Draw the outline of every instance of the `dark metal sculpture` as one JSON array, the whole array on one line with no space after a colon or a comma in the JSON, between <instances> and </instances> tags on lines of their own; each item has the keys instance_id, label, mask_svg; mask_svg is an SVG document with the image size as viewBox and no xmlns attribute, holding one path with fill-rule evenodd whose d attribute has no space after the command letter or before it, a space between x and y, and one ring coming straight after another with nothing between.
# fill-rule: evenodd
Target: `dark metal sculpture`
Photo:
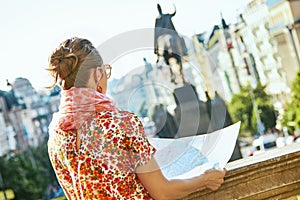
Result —
<instances>
[{"instance_id":1,"label":"dark metal sculpture","mask_svg":"<svg viewBox=\"0 0 300 200\"><path fill-rule=\"evenodd\" d=\"M157 63L161 56L169 67L170 65L171 78L171 82L178 83L186 83L183 72L182 67L182 56L187 54L187 50L183 39L177 32L172 21L172 17L176 15L176 8L173 14L163 14L161 8L159 4L157 4L157 8L160 15L156 18L155 24L154 47L154 53L158 55Z\"/></svg>"},{"instance_id":2,"label":"dark metal sculpture","mask_svg":"<svg viewBox=\"0 0 300 200\"><path fill-rule=\"evenodd\" d=\"M157 104L156 106L155 104L154 111L152 117L152 118L154 122L155 123L157 136L158 136L161 138L174 138L176 135L178 131L178 124L175 117L171 114L170 113L163 104Z\"/></svg>"}]
</instances>

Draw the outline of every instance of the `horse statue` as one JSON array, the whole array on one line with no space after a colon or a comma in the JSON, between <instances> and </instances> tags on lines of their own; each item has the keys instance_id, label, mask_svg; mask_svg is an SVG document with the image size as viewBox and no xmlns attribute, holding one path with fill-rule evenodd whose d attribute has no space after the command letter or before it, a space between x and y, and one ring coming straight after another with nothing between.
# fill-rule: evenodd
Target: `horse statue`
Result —
<instances>
[{"instance_id":1,"label":"horse statue","mask_svg":"<svg viewBox=\"0 0 300 200\"><path fill-rule=\"evenodd\" d=\"M158 56L157 63L159 62L160 58L163 58L165 63L170 67L171 78L171 82L176 84L181 83L185 84L186 82L183 72L182 67L182 56L187 55L187 49L185 43L183 39L177 32L172 21L172 17L176 15L176 10L171 14L163 14L161 7L158 3L157 7L159 14L155 21L154 47L154 53Z\"/></svg>"}]
</instances>

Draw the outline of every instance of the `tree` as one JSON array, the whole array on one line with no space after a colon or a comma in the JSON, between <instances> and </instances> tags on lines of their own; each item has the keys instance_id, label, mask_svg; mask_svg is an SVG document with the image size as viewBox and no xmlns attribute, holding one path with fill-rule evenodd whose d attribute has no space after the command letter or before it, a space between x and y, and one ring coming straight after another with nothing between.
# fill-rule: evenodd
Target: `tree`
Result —
<instances>
[{"instance_id":1,"label":"tree","mask_svg":"<svg viewBox=\"0 0 300 200\"><path fill-rule=\"evenodd\" d=\"M272 103L271 96L265 93L265 86L263 86L260 84L258 84L256 88L255 88L253 92L254 92L255 99L258 107L258 111L262 122L263 122L266 129L267 130L275 127L276 125L276 120L277 114ZM252 124L256 127L256 123L257 121L256 117L252 120Z\"/></svg>"},{"instance_id":2,"label":"tree","mask_svg":"<svg viewBox=\"0 0 300 200\"><path fill-rule=\"evenodd\" d=\"M229 107L229 111L232 117L234 122L241 121L241 133L243 134L250 133L254 134L258 132L257 127L257 120L254 109L253 103L251 99L251 90L250 86L242 88L240 93L233 95L232 99L228 106ZM252 90L256 104L258 109L258 113L262 122L263 122L266 129L275 127L276 123L276 116L274 108L271 102L271 96L265 93L265 87L258 83L257 87Z\"/></svg>"},{"instance_id":3,"label":"tree","mask_svg":"<svg viewBox=\"0 0 300 200\"><path fill-rule=\"evenodd\" d=\"M283 119L283 125L289 127L291 131L294 131L296 129L300 129L300 71L298 71L297 75L294 81L293 80L292 91L292 98L291 102L286 105L284 114ZM289 126L291 123L291 121L294 126Z\"/></svg>"},{"instance_id":4,"label":"tree","mask_svg":"<svg viewBox=\"0 0 300 200\"><path fill-rule=\"evenodd\" d=\"M10 156L0 157L0 168L6 188L13 189L17 200L36 199L40 199L44 197L46 189L50 184L56 181L55 175L48 157L47 150L47 146L44 142L40 147L34 148L29 147L26 151Z\"/></svg>"},{"instance_id":5,"label":"tree","mask_svg":"<svg viewBox=\"0 0 300 200\"><path fill-rule=\"evenodd\" d=\"M252 112L252 106L251 101L249 98L249 89L247 88L242 88L240 93L238 94L233 95L233 96L230 103L228 105L228 109L234 122L241 121L241 132L252 132L251 120Z\"/></svg>"}]
</instances>

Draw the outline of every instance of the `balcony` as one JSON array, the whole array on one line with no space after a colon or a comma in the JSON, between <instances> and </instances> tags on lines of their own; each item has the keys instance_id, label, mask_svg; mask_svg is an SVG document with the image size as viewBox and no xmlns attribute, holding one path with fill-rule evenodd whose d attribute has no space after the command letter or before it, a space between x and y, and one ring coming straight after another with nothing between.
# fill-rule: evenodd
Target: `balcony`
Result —
<instances>
[{"instance_id":1,"label":"balcony","mask_svg":"<svg viewBox=\"0 0 300 200\"><path fill-rule=\"evenodd\" d=\"M262 199L276 199L297 200L297 194L300 195L300 144L294 143L294 144L265 152L265 153L231 162L226 167L228 171L226 175L224 183L219 190L215 191L205 190L194 193L183 199L194 199L217 200L226 200L241 199L245 200Z\"/></svg>"}]
</instances>

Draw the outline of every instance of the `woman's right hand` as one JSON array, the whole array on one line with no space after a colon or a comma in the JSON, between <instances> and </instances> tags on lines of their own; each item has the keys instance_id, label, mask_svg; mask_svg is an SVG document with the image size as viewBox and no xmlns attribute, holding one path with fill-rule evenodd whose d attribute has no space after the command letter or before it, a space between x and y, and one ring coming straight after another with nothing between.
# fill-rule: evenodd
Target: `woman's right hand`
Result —
<instances>
[{"instance_id":1,"label":"woman's right hand","mask_svg":"<svg viewBox=\"0 0 300 200\"><path fill-rule=\"evenodd\" d=\"M206 188L213 190L217 190L224 182L224 177L226 173L226 169L225 168L223 169L212 169L205 171L204 176L205 184Z\"/></svg>"},{"instance_id":2,"label":"woman's right hand","mask_svg":"<svg viewBox=\"0 0 300 200\"><path fill-rule=\"evenodd\" d=\"M218 189L224 181L224 177L227 169L213 169L203 172L205 173L192 178L186 179L173 179L169 180L165 178L160 169L154 157L146 164L138 167L136 169L137 176L151 196L155 199L179 199L185 197L190 194L197 191L203 190L207 188L213 190Z\"/></svg>"}]
</instances>

